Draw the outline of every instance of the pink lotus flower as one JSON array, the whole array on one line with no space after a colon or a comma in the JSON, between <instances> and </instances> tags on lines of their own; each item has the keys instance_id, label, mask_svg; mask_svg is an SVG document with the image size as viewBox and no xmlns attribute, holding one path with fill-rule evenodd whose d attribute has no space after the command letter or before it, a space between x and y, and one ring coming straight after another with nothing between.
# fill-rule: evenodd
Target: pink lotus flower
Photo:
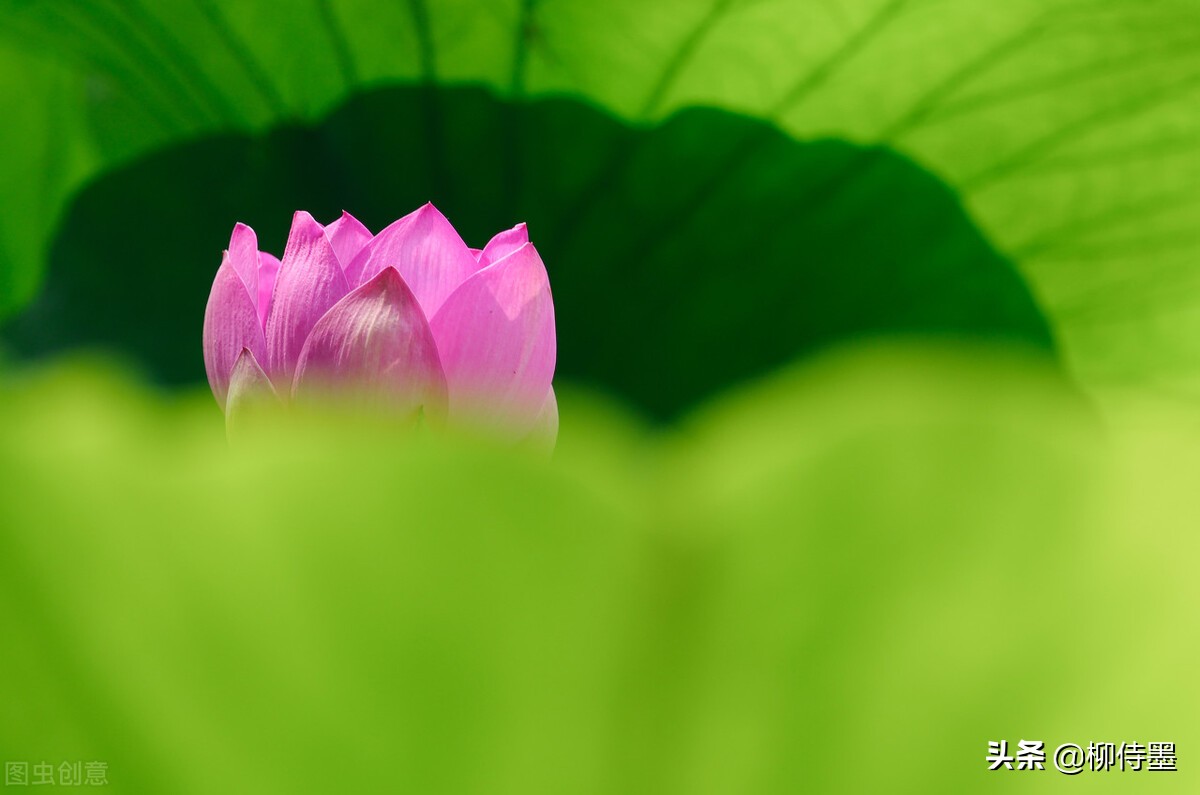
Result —
<instances>
[{"instance_id":1,"label":"pink lotus flower","mask_svg":"<svg viewBox=\"0 0 1200 795\"><path fill-rule=\"evenodd\" d=\"M305 212L296 212L282 260L259 250L255 232L237 223L213 284L204 319L203 346L208 381L227 418L253 397L272 394L285 403L313 394L352 394L403 413L472 423L487 422L518 436L540 431L552 437L557 431L557 403L551 386L556 356L554 313L547 273L522 224L496 235L481 251L468 248L446 218L429 203L374 235L348 213L324 228Z\"/></svg>"}]
</instances>

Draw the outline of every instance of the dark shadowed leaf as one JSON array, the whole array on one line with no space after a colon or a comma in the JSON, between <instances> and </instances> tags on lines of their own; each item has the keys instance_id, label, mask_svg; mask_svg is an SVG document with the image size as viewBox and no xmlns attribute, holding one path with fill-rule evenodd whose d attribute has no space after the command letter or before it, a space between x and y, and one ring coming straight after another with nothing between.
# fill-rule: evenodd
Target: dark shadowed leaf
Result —
<instances>
[{"instance_id":1,"label":"dark shadowed leaf","mask_svg":"<svg viewBox=\"0 0 1200 795\"><path fill-rule=\"evenodd\" d=\"M1049 350L1050 334L1023 281L972 226L951 192L920 168L885 148L857 146L834 140L799 143L758 121L716 110L688 110L655 127L632 128L582 103L563 99L508 104L481 90L388 89L356 99L316 129L289 128L264 138L226 136L168 150L111 174L85 190L68 215L58 241L46 290L8 334L29 353L77 345L110 344L128 353L164 382L203 381L199 349L200 320L215 268L236 220L255 226L262 246L280 255L293 210L308 209L327 222L347 208L375 230L432 198L472 245L482 246L491 235L524 219L550 272L559 327L559 376L600 384L658 416L670 416L709 393L834 342L878 332L1003 339ZM414 123L428 107L436 107L437 129Z\"/></svg>"}]
</instances>

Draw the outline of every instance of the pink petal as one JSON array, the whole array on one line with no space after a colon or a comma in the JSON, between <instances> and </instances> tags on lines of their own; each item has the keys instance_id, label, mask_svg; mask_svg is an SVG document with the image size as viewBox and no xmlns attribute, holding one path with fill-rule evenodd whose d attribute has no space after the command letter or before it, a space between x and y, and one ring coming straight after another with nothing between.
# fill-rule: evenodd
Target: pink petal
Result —
<instances>
[{"instance_id":1,"label":"pink petal","mask_svg":"<svg viewBox=\"0 0 1200 795\"><path fill-rule=\"evenodd\" d=\"M482 251L478 259L480 269L505 257L514 252L529 241L526 224L522 223L510 229L499 233L492 238Z\"/></svg>"},{"instance_id":2,"label":"pink petal","mask_svg":"<svg viewBox=\"0 0 1200 795\"><path fill-rule=\"evenodd\" d=\"M347 212L343 211L342 216L325 227L325 232L331 243L335 253L343 270L352 262L354 258L372 238L371 232L362 224Z\"/></svg>"},{"instance_id":3,"label":"pink petal","mask_svg":"<svg viewBox=\"0 0 1200 795\"><path fill-rule=\"evenodd\" d=\"M296 212L284 255L275 282L265 328L267 369L278 391L285 392L290 385L298 357L306 339L320 317L349 291L347 284L332 247L322 228L307 212Z\"/></svg>"},{"instance_id":4,"label":"pink petal","mask_svg":"<svg viewBox=\"0 0 1200 795\"><path fill-rule=\"evenodd\" d=\"M482 253L482 249L470 248L468 249L478 262L478 260Z\"/></svg>"},{"instance_id":5,"label":"pink petal","mask_svg":"<svg viewBox=\"0 0 1200 795\"><path fill-rule=\"evenodd\" d=\"M255 304L227 254L217 272L206 308L203 329L203 348L205 365L209 383L220 406L225 409L230 377L235 363L243 348L247 348L261 356L266 351L266 343Z\"/></svg>"},{"instance_id":6,"label":"pink petal","mask_svg":"<svg viewBox=\"0 0 1200 795\"><path fill-rule=\"evenodd\" d=\"M257 240L255 232L249 227L239 222L235 224L231 237L228 250L229 260L234 269L242 280L250 296L257 296L259 289L259 281L258 276L259 266Z\"/></svg>"},{"instance_id":7,"label":"pink petal","mask_svg":"<svg viewBox=\"0 0 1200 795\"><path fill-rule=\"evenodd\" d=\"M279 399L270 381L250 349L243 348L234 365L230 378L227 401L225 407L227 427L232 427L246 410L265 401L278 403Z\"/></svg>"},{"instance_id":8,"label":"pink petal","mask_svg":"<svg viewBox=\"0 0 1200 795\"><path fill-rule=\"evenodd\" d=\"M259 251L259 258L257 307L261 324L265 327L274 285L280 265L279 259L268 253Z\"/></svg>"},{"instance_id":9,"label":"pink petal","mask_svg":"<svg viewBox=\"0 0 1200 795\"><path fill-rule=\"evenodd\" d=\"M427 322L414 295L394 268L385 268L376 277L347 295L317 322L301 353L295 377L294 394L328 391L363 396L373 403L381 403L392 410L407 413L424 407L426 415L439 420L445 416L447 404L446 382L435 343Z\"/></svg>"},{"instance_id":10,"label":"pink petal","mask_svg":"<svg viewBox=\"0 0 1200 795\"><path fill-rule=\"evenodd\" d=\"M449 221L431 204L426 205L385 228L364 247L346 271L347 279L352 286L365 283L387 267L395 267L418 300L427 317L431 317L441 306L448 295L479 268L478 263Z\"/></svg>"},{"instance_id":11,"label":"pink petal","mask_svg":"<svg viewBox=\"0 0 1200 795\"><path fill-rule=\"evenodd\" d=\"M533 426L545 402L555 368L556 344L552 297L544 265L532 244L525 244L511 254L476 273L461 285L446 301L430 323L450 389L450 417L503 424L519 434L527 433Z\"/></svg>"}]
</instances>

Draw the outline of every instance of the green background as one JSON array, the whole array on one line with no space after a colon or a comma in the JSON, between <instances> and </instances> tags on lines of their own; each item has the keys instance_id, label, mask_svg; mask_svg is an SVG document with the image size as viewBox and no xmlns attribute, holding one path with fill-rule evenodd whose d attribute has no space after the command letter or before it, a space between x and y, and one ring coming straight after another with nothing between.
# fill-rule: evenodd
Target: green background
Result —
<instances>
[{"instance_id":1,"label":"green background","mask_svg":"<svg viewBox=\"0 0 1200 795\"><path fill-rule=\"evenodd\" d=\"M0 478L0 759L30 761L107 760L112 788L130 792L1022 792L1061 789L1192 792L1197 698L1196 398L1200 382L1200 7L1191 0L624 0L223 2L219 0L0 1ZM317 416L270 421L231 450L203 377L199 332L209 284L234 221L248 222L278 255L295 208L329 221L345 208L376 229L431 199L473 245L522 220L550 270L558 327L562 435L552 460L471 438L414 439L367 417ZM988 740L1177 742L1179 773L987 772Z\"/></svg>"}]
</instances>

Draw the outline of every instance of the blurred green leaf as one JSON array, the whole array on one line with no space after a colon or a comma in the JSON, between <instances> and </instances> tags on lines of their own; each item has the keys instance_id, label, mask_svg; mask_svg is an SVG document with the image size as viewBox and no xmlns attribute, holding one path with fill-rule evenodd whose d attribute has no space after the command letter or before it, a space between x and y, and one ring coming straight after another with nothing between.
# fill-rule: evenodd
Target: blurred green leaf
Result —
<instances>
[{"instance_id":1,"label":"blurred green leaf","mask_svg":"<svg viewBox=\"0 0 1200 795\"><path fill-rule=\"evenodd\" d=\"M979 348L954 352L890 348L839 354L711 405L673 434L652 440L617 412L564 392L562 441L552 461L469 441L406 438L361 419L312 420L228 449L206 395L165 402L97 369L64 368L0 388L0 478L17 500L0 500L0 747L6 760L105 760L114 792L455 792L459 793L1042 792L1080 784L1055 772L987 772L988 740L1178 742L1181 773L1084 773L1090 792L1192 792L1186 749L1197 747L1197 579L1196 416L1133 406L1101 428L1090 408L1040 367Z\"/></svg>"},{"instance_id":2,"label":"blurred green leaf","mask_svg":"<svg viewBox=\"0 0 1200 795\"><path fill-rule=\"evenodd\" d=\"M451 0L380 5L362 0L315 0L280 13L275 4L260 2L143 3L138 0L92 0L71 5L7 1L0 9L6 96L13 104L0 177L7 187L0 225L0 305L8 312L32 296L65 200L83 181L154 147L216 131L265 129L284 121L314 121L357 88L389 82L482 83L513 96L578 94L634 122L655 122L688 105L714 105L766 119L800 140L837 136L863 144L884 144L915 159L960 192L987 236L1016 261L1047 309L1073 370L1090 386L1139 381L1193 393L1200 389L1200 292L1191 268L1200 250L1200 100L1200 10L1192 0L960 0L846 0L834 3L746 0L636 2ZM717 174L736 175L749 150L722 154ZM438 124L436 112L415 123Z\"/></svg>"},{"instance_id":3,"label":"blurred green leaf","mask_svg":"<svg viewBox=\"0 0 1200 795\"><path fill-rule=\"evenodd\" d=\"M978 235L949 190L919 168L883 148L864 149L833 140L800 144L761 122L714 110L689 110L652 129L632 128L570 99L508 104L481 90L392 88L354 99L315 129L286 129L264 138L226 136L170 149L112 173L84 190L62 226L44 293L6 334L28 354L84 345L114 346L167 383L204 382L198 333L214 270L235 220L255 226L262 246L281 255L291 214L299 205L330 221L345 206L376 229L432 198L473 245L481 246L496 232L525 220L549 270L555 297L560 376L603 386L655 416L668 418L721 388L848 337L887 332L994 339L1051 350L1050 332L1018 274ZM415 123L431 104L437 108L438 128ZM750 147L755 154L726 171L728 156Z\"/></svg>"}]
</instances>

